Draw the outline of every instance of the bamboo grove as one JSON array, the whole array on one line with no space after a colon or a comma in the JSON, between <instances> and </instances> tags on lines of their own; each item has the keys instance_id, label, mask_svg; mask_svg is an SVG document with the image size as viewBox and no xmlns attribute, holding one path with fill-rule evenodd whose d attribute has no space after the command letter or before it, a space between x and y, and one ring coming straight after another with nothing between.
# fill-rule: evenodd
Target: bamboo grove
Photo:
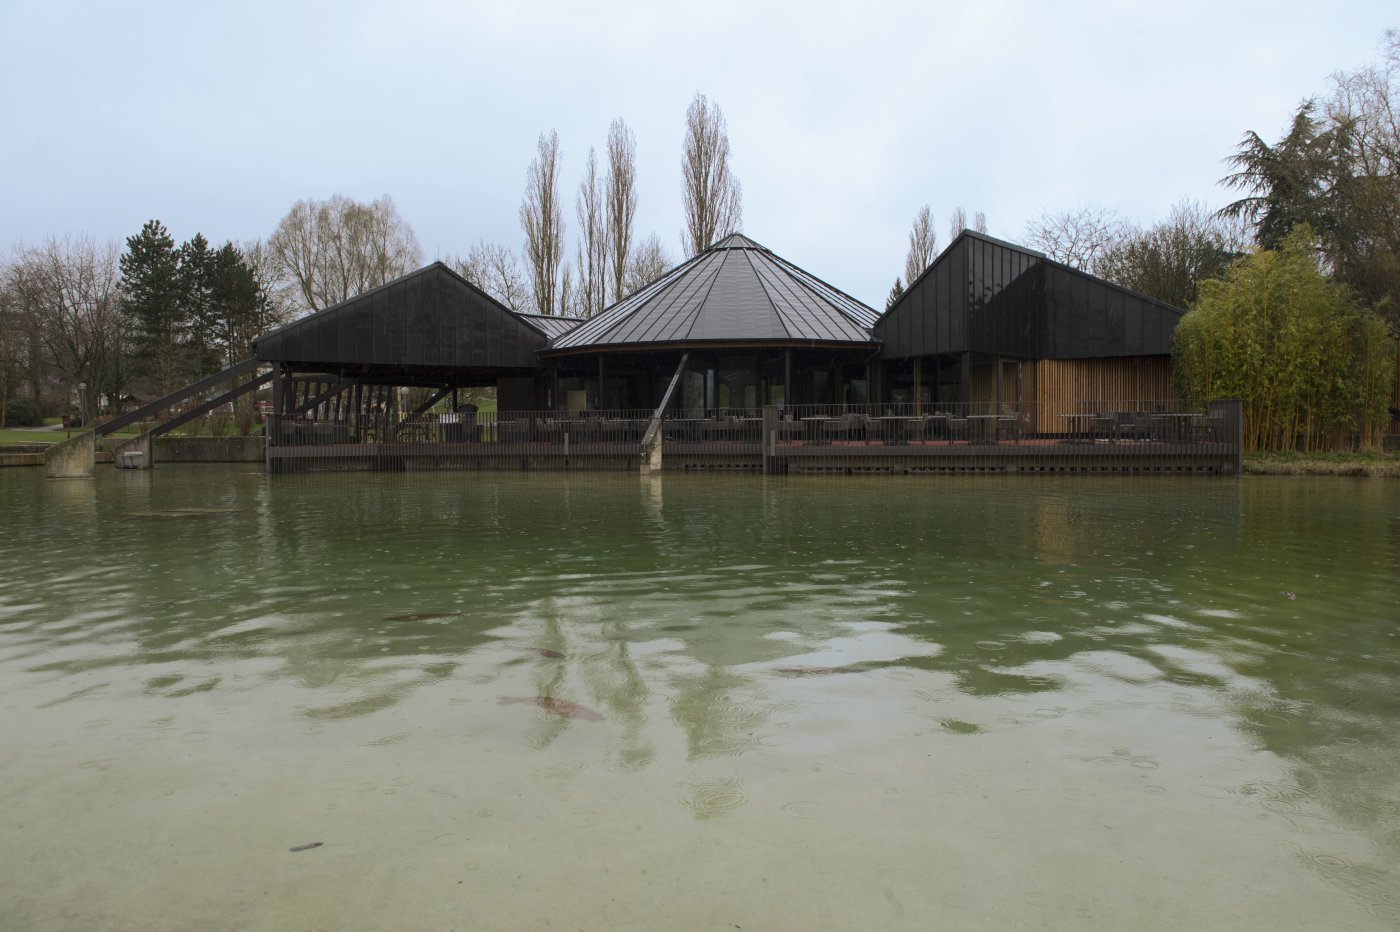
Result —
<instances>
[{"instance_id":1,"label":"bamboo grove","mask_svg":"<svg viewBox=\"0 0 1400 932\"><path fill-rule=\"evenodd\" d=\"M1180 396L1194 398L1238 397L1243 401L1245 446L1251 450L1336 449L1348 435L1360 435L1363 446L1377 443L1389 422L1387 406L1394 375L1393 341L1379 317L1353 304L1349 290L1319 274L1312 228L1300 224L1285 239L1279 249L1259 251L1232 264L1223 278L1202 282L1199 301L1178 325L1175 336L1175 368Z\"/></svg>"}]
</instances>

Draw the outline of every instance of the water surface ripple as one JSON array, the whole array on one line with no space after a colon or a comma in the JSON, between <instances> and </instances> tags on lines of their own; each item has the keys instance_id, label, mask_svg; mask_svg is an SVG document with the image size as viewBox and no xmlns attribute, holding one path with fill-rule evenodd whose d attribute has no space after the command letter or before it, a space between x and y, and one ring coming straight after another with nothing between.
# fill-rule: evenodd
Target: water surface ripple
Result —
<instances>
[{"instance_id":1,"label":"water surface ripple","mask_svg":"<svg viewBox=\"0 0 1400 932\"><path fill-rule=\"evenodd\" d=\"M1400 911L1400 484L1341 480L819 479L695 476L437 474L269 477L244 467L164 467L147 474L102 473L95 482L46 482L31 469L0 472L0 801L0 928L132 929L240 928L930 928L1395 928Z\"/></svg>"}]
</instances>

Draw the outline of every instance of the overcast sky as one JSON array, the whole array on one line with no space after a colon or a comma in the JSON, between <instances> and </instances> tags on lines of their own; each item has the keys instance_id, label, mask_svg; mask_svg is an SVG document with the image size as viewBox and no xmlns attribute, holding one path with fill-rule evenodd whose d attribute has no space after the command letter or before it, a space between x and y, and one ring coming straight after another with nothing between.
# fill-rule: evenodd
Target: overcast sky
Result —
<instances>
[{"instance_id":1,"label":"overcast sky","mask_svg":"<svg viewBox=\"0 0 1400 932\"><path fill-rule=\"evenodd\" d=\"M932 205L942 247L954 207L985 211L990 234L1018 242L1039 213L1095 203L1147 224L1184 196L1220 206L1222 162L1249 128L1275 141L1301 99L1328 91L1330 74L1373 62L1383 30L1400 22L1394 2L1022 3L741 2L495 3L74 3L0 0L0 60L5 64L0 245L70 234L123 239L154 216L180 241L199 231L215 242L265 238L296 200L340 193L362 201L391 194L430 261L486 239L522 249L518 210L538 134L553 128L560 134L567 235L574 241L574 193L590 145L603 149L610 120L623 117L636 134L639 176L638 234L658 233L673 259L681 260L680 158L685 110L698 90L720 105L728 122L733 168L743 186L744 233L877 308L902 268L911 220L922 203Z\"/></svg>"}]
</instances>

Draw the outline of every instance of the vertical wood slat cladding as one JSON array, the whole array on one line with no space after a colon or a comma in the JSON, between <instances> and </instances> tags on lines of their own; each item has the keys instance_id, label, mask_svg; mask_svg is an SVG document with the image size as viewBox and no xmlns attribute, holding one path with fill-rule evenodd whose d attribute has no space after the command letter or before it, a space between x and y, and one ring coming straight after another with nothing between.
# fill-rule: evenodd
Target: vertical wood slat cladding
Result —
<instances>
[{"instance_id":1,"label":"vertical wood slat cladding","mask_svg":"<svg viewBox=\"0 0 1400 932\"><path fill-rule=\"evenodd\" d=\"M1118 357L1071 360L1040 360L1035 363L1035 431L1048 433L1063 431L1066 423L1059 415L1111 409L1125 402L1157 402L1174 398L1171 382L1171 361L1169 357Z\"/></svg>"},{"instance_id":2,"label":"vertical wood slat cladding","mask_svg":"<svg viewBox=\"0 0 1400 932\"><path fill-rule=\"evenodd\" d=\"M256 339L255 350L258 359L334 369L350 366L423 366L444 369L466 367L540 369L536 351L547 343L547 337L439 262L322 312L307 317Z\"/></svg>"}]
</instances>

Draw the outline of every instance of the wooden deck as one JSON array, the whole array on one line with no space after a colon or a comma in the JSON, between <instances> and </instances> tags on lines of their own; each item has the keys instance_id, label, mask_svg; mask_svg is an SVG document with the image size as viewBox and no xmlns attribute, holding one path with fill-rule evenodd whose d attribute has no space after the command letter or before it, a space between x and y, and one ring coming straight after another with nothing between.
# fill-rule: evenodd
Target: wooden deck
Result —
<instances>
[{"instance_id":1,"label":"wooden deck","mask_svg":"<svg viewBox=\"0 0 1400 932\"><path fill-rule=\"evenodd\" d=\"M777 474L1094 473L1164 473L1231 474L1239 454L1233 445L1207 442L1173 443L1150 441L1089 441L1048 438L1027 438L992 442L932 440L897 443L850 441L822 442L794 441L766 446L755 440L669 440L662 443L665 470L767 472ZM285 445L268 448L268 469L273 473L327 470L422 471L445 470L639 470L643 454L638 444L626 442L534 442L493 442L345 443Z\"/></svg>"}]
</instances>

